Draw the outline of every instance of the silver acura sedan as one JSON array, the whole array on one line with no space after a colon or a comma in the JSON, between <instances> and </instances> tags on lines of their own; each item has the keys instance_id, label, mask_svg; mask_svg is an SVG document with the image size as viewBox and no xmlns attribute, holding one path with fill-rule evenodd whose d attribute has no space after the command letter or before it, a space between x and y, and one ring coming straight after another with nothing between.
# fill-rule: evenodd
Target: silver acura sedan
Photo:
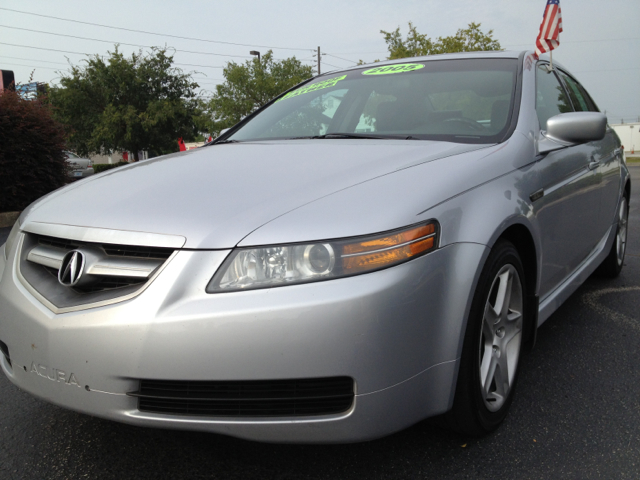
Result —
<instances>
[{"instance_id":1,"label":"silver acura sedan","mask_svg":"<svg viewBox=\"0 0 640 480\"><path fill-rule=\"evenodd\" d=\"M490 432L503 421L513 400L521 351L535 340L536 330L594 271L615 277L622 269L625 251L630 180L620 142L588 93L566 69L526 52L488 52L396 60L320 75L286 92L203 148L145 161L94 176L45 196L23 212L0 253L0 364L6 376L18 387L46 401L91 415L142 426L199 430L271 442L355 442L381 437L435 415L452 428L473 436ZM96 197L110 198L110 209L97 212L76 208Z\"/></svg>"}]
</instances>

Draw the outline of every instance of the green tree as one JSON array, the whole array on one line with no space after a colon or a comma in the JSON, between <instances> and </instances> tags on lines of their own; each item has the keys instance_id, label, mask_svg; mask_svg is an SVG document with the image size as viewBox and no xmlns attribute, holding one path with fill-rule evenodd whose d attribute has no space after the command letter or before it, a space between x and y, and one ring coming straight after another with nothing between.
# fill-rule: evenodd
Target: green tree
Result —
<instances>
[{"instance_id":1,"label":"green tree","mask_svg":"<svg viewBox=\"0 0 640 480\"><path fill-rule=\"evenodd\" d=\"M215 132L232 126L284 91L313 76L313 70L311 66L304 65L294 57L278 61L273 58L273 54L270 49L259 61L255 58L247 61L243 64L229 62L223 72L225 82L216 86L216 90L209 104L210 113L214 119L210 131Z\"/></svg>"},{"instance_id":2,"label":"green tree","mask_svg":"<svg viewBox=\"0 0 640 480\"><path fill-rule=\"evenodd\" d=\"M460 52L501 50L500 42L493 38L493 29L485 33L480 29L481 24L471 22L466 29L459 29L455 35L446 37L439 37L434 41L425 34L419 33L413 24L409 21L409 30L407 37L403 39L399 27L392 32L382 31L389 53L388 59L395 59L418 56Z\"/></svg>"},{"instance_id":3,"label":"green tree","mask_svg":"<svg viewBox=\"0 0 640 480\"><path fill-rule=\"evenodd\" d=\"M198 87L191 76L172 66L174 57L168 54L166 49L153 49L144 55L141 50L127 58L115 48L106 59L97 55L84 59L84 65L71 67L70 71L61 77L60 86L51 89L50 96L57 118L68 127L70 148L82 155L99 152L124 150L133 152L136 162L140 150L149 150L159 153L169 153L178 149L177 140L179 136L187 140L197 135L196 117L201 113L195 91Z\"/></svg>"}]
</instances>

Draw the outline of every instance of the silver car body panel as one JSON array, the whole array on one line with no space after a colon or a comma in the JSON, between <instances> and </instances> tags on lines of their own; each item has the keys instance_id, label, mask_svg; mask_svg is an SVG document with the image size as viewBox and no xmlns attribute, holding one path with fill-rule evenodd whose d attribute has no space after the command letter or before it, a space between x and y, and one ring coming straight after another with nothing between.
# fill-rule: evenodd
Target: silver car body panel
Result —
<instances>
[{"instance_id":1,"label":"silver car body panel","mask_svg":"<svg viewBox=\"0 0 640 480\"><path fill-rule=\"evenodd\" d=\"M18 280L15 260L9 260L4 274L13 279L0 284L1 318L29 318L30 322L2 322L2 338L11 348L12 368L2 359L4 372L21 388L54 403L99 416L138 424L179 428L192 427L243 436L245 429L247 437L275 441L349 441L380 436L412 424L416 419L444 412L451 405L457 361L456 352L468 305L455 299L468 296L476 279L467 275L466 265L478 264L489 249L479 244L459 244L443 248L418 260L379 272L327 282L267 290L211 295L203 292L210 272L201 268L204 264L216 270L229 251L181 251L135 301L56 315L34 298ZM282 429L269 430L275 419L207 420L185 416L175 420L136 412L136 400L124 394L135 389L138 378L207 379L267 379L313 377L344 374L356 378L356 402L352 412L330 418L309 418L309 423L324 422L329 430L316 436L308 436L311 428L304 419L296 419L301 426L282 436ZM382 414L378 398L400 400L394 409L398 423L371 425L370 408ZM429 387L434 379L447 389ZM231 425L244 424L242 431L233 431Z\"/></svg>"},{"instance_id":2,"label":"silver car body panel","mask_svg":"<svg viewBox=\"0 0 640 480\"><path fill-rule=\"evenodd\" d=\"M297 207L365 181L416 165L468 151L482 149L486 145L462 145L434 142L376 141L364 144L360 141L328 140L319 144L311 140L283 141L222 145L191 150L178 155L157 158L110 170L56 192L44 202L36 204L29 214L29 221L49 223L55 218L55 223L121 231L151 232L165 235L186 237L184 248L224 249L234 247L240 239L255 229ZM109 208L96 215L94 211L75 208L88 196L111 199ZM171 195L156 195L160 191Z\"/></svg>"},{"instance_id":3,"label":"silver car body panel","mask_svg":"<svg viewBox=\"0 0 640 480\"><path fill-rule=\"evenodd\" d=\"M530 54L524 56L517 124L511 137L499 145L463 145L423 141L337 139L252 142L211 146L111 170L55 192L33 204L21 217L23 231L86 241L170 247L178 251L137 296L106 305L55 313L21 281L14 248L7 259L0 248L0 339L10 347L12 366L0 354L0 365L10 380L21 388L48 401L89 414L138 425L211 431L256 440L284 442L348 442L381 437L451 408L463 338L475 286L492 245L510 228L524 229L531 238L537 270L534 292L540 299L538 323L543 323L605 258L615 237L615 214L628 177L617 137L609 128L605 140L538 155L538 144L542 139L535 108L535 63ZM440 224L439 248L423 257L377 272L316 283L241 292L206 294L205 288L232 248L323 240L383 232L435 218ZM128 396L141 378L181 380L248 380L327 377L346 374L355 380L355 402L350 410L338 415L286 418L220 418L151 414L138 411L135 398ZM93 195L114 198L112 208L97 215L74 207ZM512 52L439 56L433 61L474 56L519 58Z\"/></svg>"},{"instance_id":4,"label":"silver car body panel","mask_svg":"<svg viewBox=\"0 0 640 480\"><path fill-rule=\"evenodd\" d=\"M21 230L26 232L53 237L89 242L96 242L137 246L161 247L178 249L184 247L186 239L182 236L161 234L145 232L100 228L52 223L45 223L31 220L23 224Z\"/></svg>"}]
</instances>

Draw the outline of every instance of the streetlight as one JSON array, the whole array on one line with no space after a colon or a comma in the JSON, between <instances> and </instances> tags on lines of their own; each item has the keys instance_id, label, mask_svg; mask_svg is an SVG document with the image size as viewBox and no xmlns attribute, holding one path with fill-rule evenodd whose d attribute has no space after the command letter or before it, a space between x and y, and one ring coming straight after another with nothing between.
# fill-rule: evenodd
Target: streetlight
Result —
<instances>
[{"instance_id":1,"label":"streetlight","mask_svg":"<svg viewBox=\"0 0 640 480\"><path fill-rule=\"evenodd\" d=\"M260 52L258 51L253 50L249 52L251 53L249 54L253 55L257 55L258 57L258 61L260 64Z\"/></svg>"}]
</instances>

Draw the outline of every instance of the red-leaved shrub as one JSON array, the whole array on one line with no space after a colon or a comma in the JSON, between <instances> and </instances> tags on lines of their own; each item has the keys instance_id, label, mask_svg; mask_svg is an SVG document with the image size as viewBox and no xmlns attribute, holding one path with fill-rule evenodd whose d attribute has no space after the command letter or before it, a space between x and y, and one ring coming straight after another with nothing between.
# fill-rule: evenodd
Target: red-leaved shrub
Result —
<instances>
[{"instance_id":1,"label":"red-leaved shrub","mask_svg":"<svg viewBox=\"0 0 640 480\"><path fill-rule=\"evenodd\" d=\"M66 157L64 153L65 137L63 126L52 118L51 105L47 103L45 96L31 100L23 99L15 91L5 90L0 93L0 212L21 210L40 197L64 185L68 181Z\"/></svg>"}]
</instances>

